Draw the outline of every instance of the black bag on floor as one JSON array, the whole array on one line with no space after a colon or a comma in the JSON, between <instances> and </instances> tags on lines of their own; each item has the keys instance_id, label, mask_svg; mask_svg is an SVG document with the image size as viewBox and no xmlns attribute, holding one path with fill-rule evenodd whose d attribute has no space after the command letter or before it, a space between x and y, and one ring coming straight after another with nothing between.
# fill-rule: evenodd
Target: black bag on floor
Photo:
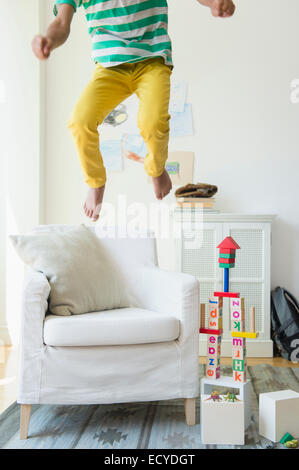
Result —
<instances>
[{"instance_id":1,"label":"black bag on floor","mask_svg":"<svg viewBox=\"0 0 299 470\"><path fill-rule=\"evenodd\" d=\"M271 292L271 334L274 345L274 355L278 355L295 362L299 361L299 305L296 299L286 290L280 287L278 287Z\"/></svg>"}]
</instances>

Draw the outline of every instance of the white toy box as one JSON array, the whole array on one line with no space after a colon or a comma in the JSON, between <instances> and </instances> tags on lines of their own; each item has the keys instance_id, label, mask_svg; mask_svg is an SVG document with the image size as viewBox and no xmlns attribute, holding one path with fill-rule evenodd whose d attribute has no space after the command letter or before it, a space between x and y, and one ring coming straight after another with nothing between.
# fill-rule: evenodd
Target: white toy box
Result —
<instances>
[{"instance_id":1,"label":"white toy box","mask_svg":"<svg viewBox=\"0 0 299 470\"><path fill-rule=\"evenodd\" d=\"M239 395L236 396L237 400L233 402L225 400L223 395L220 395L221 401L214 401L210 395L202 394L201 397L201 415L200 419L201 429L201 439L203 444L217 445L244 445L244 434L245 430L244 421L244 402L241 400Z\"/></svg>"},{"instance_id":2,"label":"white toy box","mask_svg":"<svg viewBox=\"0 0 299 470\"><path fill-rule=\"evenodd\" d=\"M279 442L285 433L289 433L295 438L299 438L299 393L289 390L264 393L259 395L259 434L274 442Z\"/></svg>"}]
</instances>

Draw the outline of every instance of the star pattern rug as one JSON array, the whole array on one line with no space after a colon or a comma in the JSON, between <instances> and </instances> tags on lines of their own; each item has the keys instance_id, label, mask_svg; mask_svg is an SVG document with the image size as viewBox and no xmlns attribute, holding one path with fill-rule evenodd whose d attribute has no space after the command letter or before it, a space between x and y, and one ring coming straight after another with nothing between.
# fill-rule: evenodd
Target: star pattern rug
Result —
<instances>
[{"instance_id":1,"label":"star pattern rug","mask_svg":"<svg viewBox=\"0 0 299 470\"><path fill-rule=\"evenodd\" d=\"M19 426L20 406L16 403L12 404L0 417L0 448L5 449L187 449L220 448L254 448L258 449L273 448L285 448L280 444L274 444L258 435L258 395L263 392L290 389L299 392L299 368L275 368L268 365L261 365L247 368L252 385L251 409L252 415L251 423L245 434L245 446L211 446L201 444L200 429L200 401L198 397L196 405L196 426L186 426L183 399L155 402L148 402L105 405L64 406L54 405L32 405L32 410L28 440L19 440ZM222 375L232 375L231 367L225 366L222 370ZM204 366L200 365L200 376L204 377Z\"/></svg>"}]
</instances>

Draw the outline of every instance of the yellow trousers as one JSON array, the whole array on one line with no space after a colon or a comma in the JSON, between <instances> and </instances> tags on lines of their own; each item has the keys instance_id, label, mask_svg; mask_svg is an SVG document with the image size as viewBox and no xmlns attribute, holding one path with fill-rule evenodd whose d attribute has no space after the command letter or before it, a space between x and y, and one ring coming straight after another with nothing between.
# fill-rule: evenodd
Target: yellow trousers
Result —
<instances>
[{"instance_id":1,"label":"yellow trousers","mask_svg":"<svg viewBox=\"0 0 299 470\"><path fill-rule=\"evenodd\" d=\"M102 65L97 64L92 79L83 92L76 106L68 123L78 151L80 162L86 183L91 187L96 188L103 186L106 181L106 174L99 146L99 140L98 127L109 113L123 101L135 92L139 99L139 106L137 122L141 135L146 143L147 149L144 166L148 175L155 177L159 176L163 173L168 154L169 130L169 124L170 116L168 112L170 93L170 77L173 69L165 64L162 57L155 57L135 63L127 63L105 69Z\"/></svg>"}]
</instances>

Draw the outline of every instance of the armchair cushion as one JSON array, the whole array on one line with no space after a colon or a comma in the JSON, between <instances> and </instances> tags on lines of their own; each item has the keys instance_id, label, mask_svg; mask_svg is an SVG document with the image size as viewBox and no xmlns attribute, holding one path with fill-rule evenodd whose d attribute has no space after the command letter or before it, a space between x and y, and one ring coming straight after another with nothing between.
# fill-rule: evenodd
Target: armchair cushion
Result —
<instances>
[{"instance_id":1,"label":"armchair cushion","mask_svg":"<svg viewBox=\"0 0 299 470\"><path fill-rule=\"evenodd\" d=\"M44 341L47 346L107 346L154 343L173 341L178 338L180 325L179 320L173 316L165 315L151 311L138 308L125 308L101 312L95 312L86 314L67 317L51 315L46 315L44 326Z\"/></svg>"},{"instance_id":2,"label":"armchair cushion","mask_svg":"<svg viewBox=\"0 0 299 470\"><path fill-rule=\"evenodd\" d=\"M126 290L122 272L117 262L102 245L101 240L85 226L82 225L64 233L46 232L24 235L18 235L10 237L19 255L26 264L30 266L36 271L42 272L47 278L51 287L49 302L50 312L56 315L71 315L123 307L128 307L131 303L128 297L128 289Z\"/></svg>"}]
</instances>

